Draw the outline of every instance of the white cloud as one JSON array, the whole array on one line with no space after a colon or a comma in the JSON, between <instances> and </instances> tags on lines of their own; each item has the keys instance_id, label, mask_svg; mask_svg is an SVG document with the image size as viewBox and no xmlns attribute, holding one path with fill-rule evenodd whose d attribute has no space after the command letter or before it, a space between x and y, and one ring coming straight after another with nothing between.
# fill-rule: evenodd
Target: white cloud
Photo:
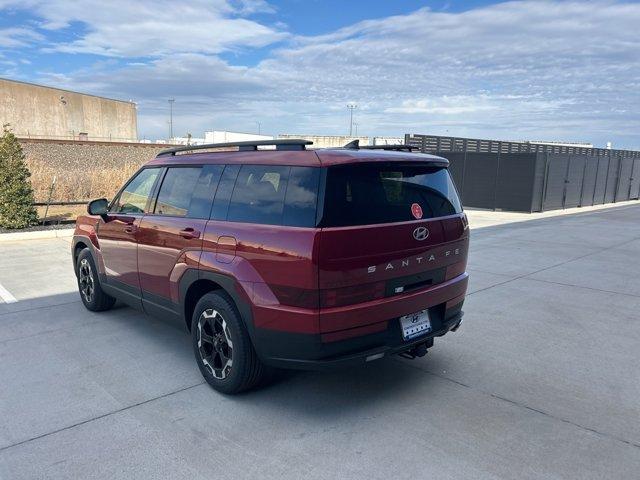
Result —
<instances>
[{"instance_id":1,"label":"white cloud","mask_svg":"<svg viewBox=\"0 0 640 480\"><path fill-rule=\"evenodd\" d=\"M422 114L420 113L431 114L456 115L491 110L499 108L497 104L487 95L472 96L466 95L461 95L449 96L445 95L437 98L403 100L400 106L386 108L385 113Z\"/></svg>"},{"instance_id":2,"label":"white cloud","mask_svg":"<svg viewBox=\"0 0 640 480\"><path fill-rule=\"evenodd\" d=\"M42 35L31 29L20 27L10 27L8 28L0 28L0 48L15 48L29 46L27 45L43 39Z\"/></svg>"},{"instance_id":3,"label":"white cloud","mask_svg":"<svg viewBox=\"0 0 640 480\"><path fill-rule=\"evenodd\" d=\"M284 38L286 34L240 16L259 11L271 11L271 7L259 0L247 0L231 2L224 0L199 0L188 2L177 2L168 0L150 1L138 1L114 0L106 2L67 0L27 0L23 2L4 2L9 6L28 10L41 18L40 27L45 30L58 30L66 28L77 21L87 29L77 40L57 43L49 47L49 51L72 53L88 53L106 56L123 57L141 57L166 55L176 53L202 53L215 54L229 49L261 47Z\"/></svg>"}]
</instances>

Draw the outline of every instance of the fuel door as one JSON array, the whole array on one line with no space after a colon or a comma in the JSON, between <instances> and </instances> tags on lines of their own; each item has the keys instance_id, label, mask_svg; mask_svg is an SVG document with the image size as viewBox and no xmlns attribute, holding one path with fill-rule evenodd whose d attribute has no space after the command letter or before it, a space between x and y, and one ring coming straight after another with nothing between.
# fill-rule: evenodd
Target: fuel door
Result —
<instances>
[{"instance_id":1,"label":"fuel door","mask_svg":"<svg viewBox=\"0 0 640 480\"><path fill-rule=\"evenodd\" d=\"M237 242L235 238L230 236L220 236L218 239L216 251L216 262L223 263L227 264L232 262L236 255Z\"/></svg>"}]
</instances>

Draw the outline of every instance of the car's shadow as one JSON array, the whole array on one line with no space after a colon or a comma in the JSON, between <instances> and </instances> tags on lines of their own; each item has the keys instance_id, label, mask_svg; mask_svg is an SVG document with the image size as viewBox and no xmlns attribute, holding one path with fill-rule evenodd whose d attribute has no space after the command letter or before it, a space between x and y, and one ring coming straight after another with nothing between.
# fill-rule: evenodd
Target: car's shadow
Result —
<instances>
[{"instance_id":1,"label":"car's shadow","mask_svg":"<svg viewBox=\"0 0 640 480\"><path fill-rule=\"evenodd\" d=\"M41 358L47 368L28 368L30 375L44 375L44 371L51 377L67 373L76 368L81 376L69 377L69 382L79 382L86 375L96 389L118 397L124 406L130 403L145 402L193 387L197 389L198 397L215 409L222 403L233 401L240 410L258 408L266 414L280 415L285 411L314 420L345 415L356 410L368 409L380 404L391 403L412 391L440 379L394 356L354 367L322 372L278 371L271 383L233 397L222 395L204 383L195 361L189 333L181 326L160 320L119 304L110 311L96 313L85 310L76 291L66 294L40 298L33 302L21 302L13 305L15 312L0 313L0 342L10 342L18 352L21 343L32 345L33 337L39 337L47 347L46 352L56 352L56 362ZM54 389L67 388L62 384L57 384ZM81 404L91 399L76 399Z\"/></svg>"}]
</instances>

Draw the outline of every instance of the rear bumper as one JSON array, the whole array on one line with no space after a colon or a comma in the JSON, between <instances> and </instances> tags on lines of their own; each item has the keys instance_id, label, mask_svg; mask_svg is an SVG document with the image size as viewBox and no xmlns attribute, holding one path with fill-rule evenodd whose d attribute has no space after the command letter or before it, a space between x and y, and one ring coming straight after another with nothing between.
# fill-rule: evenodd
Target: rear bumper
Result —
<instances>
[{"instance_id":1,"label":"rear bumper","mask_svg":"<svg viewBox=\"0 0 640 480\"><path fill-rule=\"evenodd\" d=\"M336 341L329 342L321 335L289 333L263 329L256 329L255 334L258 351L263 361L272 366L282 368L310 370L324 370L360 364L412 349L415 346L425 342L431 348L435 337L442 336L459 326L463 315L461 302L448 308L446 302L429 308L433 331L410 341L403 340L398 317L388 321L384 329L378 332Z\"/></svg>"}]
</instances>

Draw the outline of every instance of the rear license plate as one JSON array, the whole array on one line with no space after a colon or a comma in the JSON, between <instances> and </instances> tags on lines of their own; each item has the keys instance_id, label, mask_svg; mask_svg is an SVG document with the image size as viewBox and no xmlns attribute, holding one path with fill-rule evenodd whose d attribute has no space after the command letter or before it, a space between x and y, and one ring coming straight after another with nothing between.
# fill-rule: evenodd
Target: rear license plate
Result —
<instances>
[{"instance_id":1,"label":"rear license plate","mask_svg":"<svg viewBox=\"0 0 640 480\"><path fill-rule=\"evenodd\" d=\"M404 340L408 340L430 332L432 331L428 310L425 310L400 317L400 323Z\"/></svg>"}]
</instances>

